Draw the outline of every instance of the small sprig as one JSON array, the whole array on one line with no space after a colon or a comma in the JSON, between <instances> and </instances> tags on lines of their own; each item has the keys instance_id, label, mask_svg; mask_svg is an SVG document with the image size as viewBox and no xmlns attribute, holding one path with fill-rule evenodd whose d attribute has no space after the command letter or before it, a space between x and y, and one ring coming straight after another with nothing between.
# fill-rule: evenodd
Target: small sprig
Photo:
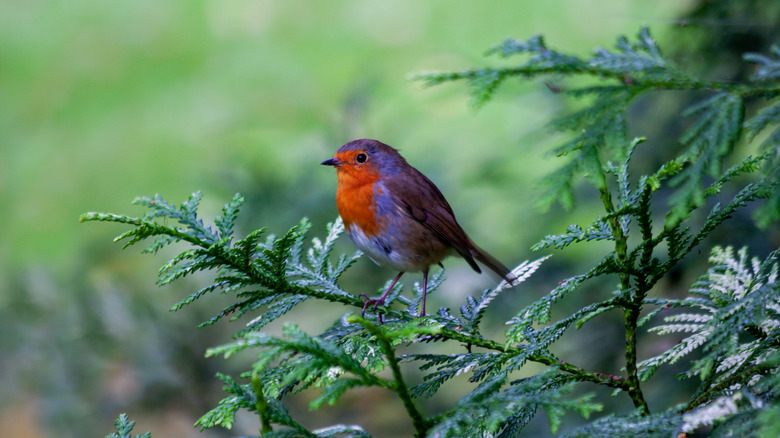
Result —
<instances>
[{"instance_id":1,"label":"small sprig","mask_svg":"<svg viewBox=\"0 0 780 438\"><path fill-rule=\"evenodd\" d=\"M757 64L758 68L752 77L753 80L758 81L776 79L780 78L780 46L776 45L772 45L769 56L758 53L748 53L743 55L743 59Z\"/></svg>"},{"instance_id":2,"label":"small sprig","mask_svg":"<svg viewBox=\"0 0 780 438\"><path fill-rule=\"evenodd\" d=\"M643 380L649 379L662 364L675 363L699 348L705 351L704 357L697 359L685 377L700 376L706 391L724 381L729 381L736 387L749 381L758 366L775 352L780 351L780 286L778 282L777 263L780 251L775 251L763 261L748 259L746 249L742 249L735 255L731 247L724 248L714 247L710 259L715 265L693 285L690 291L692 297L682 300L665 300L665 307L687 307L698 312L678 313L664 318L664 323L649 329L661 335L685 332L686 336L675 346L663 353L640 363L640 375ZM731 327L725 333L720 327Z\"/></svg>"},{"instance_id":3,"label":"small sprig","mask_svg":"<svg viewBox=\"0 0 780 438\"><path fill-rule=\"evenodd\" d=\"M148 433L132 435L130 434L135 426L135 422L129 420L128 416L124 412L118 416L119 417L115 420L114 425L117 431L107 435L106 438L151 438L151 433L147 432Z\"/></svg>"},{"instance_id":4,"label":"small sprig","mask_svg":"<svg viewBox=\"0 0 780 438\"><path fill-rule=\"evenodd\" d=\"M482 382L477 388L464 398L450 411L435 418L435 425L429 433L429 437L452 437L477 436L486 432L496 436L511 436L522 428L538 409L544 410L548 416L551 432L556 432L560 425L564 414L568 412L575 412L586 418L591 414L602 409L600 404L591 402L592 395L586 395L573 399L564 398L573 388L573 382L566 376L551 370L536 376L512 382L507 387L508 377L506 372L497 373Z\"/></svg>"},{"instance_id":5,"label":"small sprig","mask_svg":"<svg viewBox=\"0 0 780 438\"><path fill-rule=\"evenodd\" d=\"M324 242L314 237L311 248L304 250L304 240L310 228L309 222L305 219L278 238L272 235L266 236L265 229L254 231L241 240L234 240L234 225L244 198L237 194L223 209L223 215L215 219L216 228L208 225L199 217L197 210L201 197L199 191L178 207L166 201L159 196L137 198L134 202L152 210L142 217L95 213L85 213L80 221L97 221L129 224L136 227L116 237L115 241L127 240L125 248L147 239L155 239L143 252L154 253L164 246L179 241L190 243L193 248L183 251L163 265L159 272L157 283L162 286L200 271L214 270L219 273L212 283L186 297L173 306L171 310L178 310L211 292L234 293L239 300L204 322L202 326L213 324L225 317L235 320L250 312L262 311L250 321L245 330L259 329L279 318L310 297L360 307L363 302L340 288L336 282L360 255L359 251L351 256L341 255L335 263L330 258L334 243L344 230L340 220L328 225L328 235ZM159 219L173 219L182 226L177 227L158 222Z\"/></svg>"}]
</instances>

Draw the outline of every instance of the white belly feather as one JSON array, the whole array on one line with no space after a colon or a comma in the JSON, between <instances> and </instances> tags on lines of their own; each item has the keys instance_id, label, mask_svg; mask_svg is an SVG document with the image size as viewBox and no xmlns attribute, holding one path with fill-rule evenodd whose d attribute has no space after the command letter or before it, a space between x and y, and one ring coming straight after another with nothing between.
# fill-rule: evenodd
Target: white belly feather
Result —
<instances>
[{"instance_id":1,"label":"white belly feather","mask_svg":"<svg viewBox=\"0 0 780 438\"><path fill-rule=\"evenodd\" d=\"M398 271L409 272L421 271L422 267L414 263L404 259L398 251L387 243L375 237L366 236L359 227L354 226L349 229L348 234L353 243L373 261L380 266L387 267Z\"/></svg>"}]
</instances>

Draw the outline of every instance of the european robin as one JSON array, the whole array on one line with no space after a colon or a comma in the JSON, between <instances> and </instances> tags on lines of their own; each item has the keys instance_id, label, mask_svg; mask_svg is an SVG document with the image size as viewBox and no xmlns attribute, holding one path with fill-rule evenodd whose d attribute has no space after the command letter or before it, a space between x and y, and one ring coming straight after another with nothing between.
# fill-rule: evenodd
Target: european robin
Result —
<instances>
[{"instance_id":1,"label":"european robin","mask_svg":"<svg viewBox=\"0 0 780 438\"><path fill-rule=\"evenodd\" d=\"M425 176L411 165L392 147L373 139L358 139L343 145L332 158L320 163L336 167L337 173L336 204L350 240L376 263L400 271L387 290L377 299L367 299L363 309L364 315L368 305L382 306L387 296L404 272L423 272L423 296L420 316L424 316L429 266L440 263L448 255L460 255L477 273L482 272L474 259L478 260L512 285L510 270L489 254L474 244L458 223L450 206L438 188Z\"/></svg>"}]
</instances>

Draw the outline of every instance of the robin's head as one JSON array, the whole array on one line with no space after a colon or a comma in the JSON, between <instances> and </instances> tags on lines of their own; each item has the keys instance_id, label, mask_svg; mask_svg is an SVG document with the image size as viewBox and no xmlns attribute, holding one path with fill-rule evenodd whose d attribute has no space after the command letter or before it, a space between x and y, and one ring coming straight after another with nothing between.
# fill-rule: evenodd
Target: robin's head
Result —
<instances>
[{"instance_id":1,"label":"robin's head","mask_svg":"<svg viewBox=\"0 0 780 438\"><path fill-rule=\"evenodd\" d=\"M333 158L323 161L321 165L331 165L335 167L340 175L344 174L356 177L361 176L385 176L394 174L400 171L407 163L397 150L385 144L373 139L359 139L350 142L339 148Z\"/></svg>"}]
</instances>

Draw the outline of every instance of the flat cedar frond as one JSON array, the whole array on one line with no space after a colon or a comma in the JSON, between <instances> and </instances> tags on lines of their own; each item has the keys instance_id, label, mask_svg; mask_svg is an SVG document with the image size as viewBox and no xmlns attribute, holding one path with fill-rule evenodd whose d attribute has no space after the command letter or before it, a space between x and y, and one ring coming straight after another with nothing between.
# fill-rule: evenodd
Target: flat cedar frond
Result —
<instances>
[{"instance_id":1,"label":"flat cedar frond","mask_svg":"<svg viewBox=\"0 0 780 438\"><path fill-rule=\"evenodd\" d=\"M704 199L703 186L706 176L718 176L725 160L741 137L744 128L752 137L769 124L777 126L777 110L762 111L752 122L744 123L744 99L756 96L775 99L780 93L770 81L778 79L778 46L773 46L771 56L747 53L745 60L759 64L752 87L742 87L738 84L706 80L689 74L666 58L647 28L643 27L634 40L620 36L614 50L598 48L590 59L564 53L548 48L543 38L537 35L526 41L508 40L488 52L506 57L522 54L528 55L527 61L515 67L487 68L450 73L423 74L415 77L429 85L461 80L469 82L475 107L484 104L503 81L513 77L528 79L552 75L577 76L589 78L601 84L571 89L561 88L569 95L576 97L591 96L593 101L577 112L559 118L549 125L554 131L573 132L571 139L553 151L557 155L573 155L566 164L548 176L540 185L544 190L537 204L545 210L552 202L558 202L567 209L573 207L573 188L578 177L594 175L593 169L601 166L599 161L620 160L627 155L628 110L631 103L646 92L662 90L700 90L710 94L692 106L684 114L697 116L678 141L686 147L674 160L676 177L671 181L676 190L670 200L673 213L668 219L672 224L683 220L692 208L701 205ZM763 221L766 225L780 204L780 197L774 197L771 206L765 208ZM780 134L780 129L770 136L770 143L777 144ZM765 173L777 181L778 171ZM597 179L592 181L598 187L601 182ZM770 163L779 161L771 157Z\"/></svg>"},{"instance_id":2,"label":"flat cedar frond","mask_svg":"<svg viewBox=\"0 0 780 438\"><path fill-rule=\"evenodd\" d=\"M603 219L599 218L592 224L588 228L584 230L579 226L574 224L567 227L567 233L558 235L548 235L539 242L532 246L532 251L537 251L549 247L554 247L557 249L562 249L571 244L585 241L604 240L613 240L614 238L608 225Z\"/></svg>"},{"instance_id":3,"label":"flat cedar frond","mask_svg":"<svg viewBox=\"0 0 780 438\"><path fill-rule=\"evenodd\" d=\"M559 301L565 296L577 290L585 281L598 276L615 273L617 268L612 257L608 256L600 261L597 266L586 273L573 277L564 280L556 287L545 296L521 310L516 316L505 323L511 327L506 331L508 345L520 342L525 338L524 332L532 326L535 321L539 323L544 324L550 321L552 305Z\"/></svg>"},{"instance_id":4,"label":"flat cedar frond","mask_svg":"<svg viewBox=\"0 0 780 438\"><path fill-rule=\"evenodd\" d=\"M671 63L661 55L661 51L656 42L651 36L647 27L643 27L638 34L636 42L632 43L625 36L620 36L616 44L617 51L611 51L601 48L596 50L590 64L591 66L618 74L629 72L636 72L648 75L662 75L668 70ZM667 72L663 77L672 76Z\"/></svg>"},{"instance_id":5,"label":"flat cedar frond","mask_svg":"<svg viewBox=\"0 0 780 438\"><path fill-rule=\"evenodd\" d=\"M527 53L532 55L526 65L535 66L550 68L564 68L572 70L578 70L585 69L587 66L582 60L574 56L570 56L548 48L542 35L535 35L527 41L520 41L512 39L508 39L502 44L487 51L485 55L491 55L496 54L504 58L518 54Z\"/></svg>"},{"instance_id":6,"label":"flat cedar frond","mask_svg":"<svg viewBox=\"0 0 780 438\"><path fill-rule=\"evenodd\" d=\"M701 297L694 301L688 301L685 305L694 305L696 310L704 310L708 313L681 313L666 317L663 324L653 327L649 331L664 334L685 332L690 334L669 350L639 364L641 379L646 380L663 364L675 362L697 349L704 350L704 357L695 360L688 377L698 375L703 379L700 392L718 394L712 388L729 381L731 390L747 384L768 358L780 350L780 288L777 264L780 250L774 252L763 262L756 259L748 260L746 249L742 249L735 255L731 247L724 248L714 247L710 259L715 265L693 285L690 292ZM696 404L705 402L704 398Z\"/></svg>"},{"instance_id":7,"label":"flat cedar frond","mask_svg":"<svg viewBox=\"0 0 780 438\"><path fill-rule=\"evenodd\" d=\"M130 420L126 414L123 413L118 416L119 417L115 420L114 425L117 431L110 434L105 437L108 438L151 438L151 433L146 432L148 433L132 435L130 434L135 426L135 422Z\"/></svg>"},{"instance_id":8,"label":"flat cedar frond","mask_svg":"<svg viewBox=\"0 0 780 438\"><path fill-rule=\"evenodd\" d=\"M609 415L594 421L573 431L561 435L562 438L580 438L603 437L626 438L643 438L680 437L677 433L680 429L683 421L680 412L680 407L656 414L644 415L640 412L625 416Z\"/></svg>"},{"instance_id":9,"label":"flat cedar frond","mask_svg":"<svg viewBox=\"0 0 780 438\"><path fill-rule=\"evenodd\" d=\"M689 108L683 115L698 115L699 119L681 136L680 141L686 148L682 154L683 160L688 163L687 167L672 180L672 185L679 187L672 199L672 204L677 207L667 219L671 222L678 222L685 218L689 210L702 204L704 199L703 181L706 176L719 176L725 159L730 153L740 136L744 115L744 108L742 97L737 93L721 92Z\"/></svg>"},{"instance_id":10,"label":"flat cedar frond","mask_svg":"<svg viewBox=\"0 0 780 438\"><path fill-rule=\"evenodd\" d=\"M209 350L208 355L222 354L228 356L248 348L261 348L254 371L262 381L266 397L276 398L288 392L295 386L309 387L313 385L320 388L322 395L311 402L311 408L316 409L325 404L333 404L350 388L373 386L390 387L390 383L377 377L353 356L335 343L307 335L291 324L285 324L283 339L256 332L248 333L236 342Z\"/></svg>"},{"instance_id":11,"label":"flat cedar frond","mask_svg":"<svg viewBox=\"0 0 780 438\"><path fill-rule=\"evenodd\" d=\"M410 389L413 397L431 397L436 393L442 384L451 379L462 374L473 374L471 381L479 381L483 377L501 369L504 361L508 360L505 356L494 353L466 353L468 354L445 355L417 354L404 357L404 361L419 361L424 363L419 367L423 372L433 368L433 372L424 375L423 382Z\"/></svg>"},{"instance_id":12,"label":"flat cedar frond","mask_svg":"<svg viewBox=\"0 0 780 438\"><path fill-rule=\"evenodd\" d=\"M780 121L780 102L775 102L773 105L763 108L754 116L746 121L744 128L747 136L751 139L755 138L760 133L769 126L777 125ZM777 135L777 130L769 136L769 140L774 140ZM770 141L767 145L777 142Z\"/></svg>"},{"instance_id":13,"label":"flat cedar frond","mask_svg":"<svg viewBox=\"0 0 780 438\"><path fill-rule=\"evenodd\" d=\"M568 412L576 412L586 418L592 413L602 410L601 405L591 402L591 394L571 399L564 398L573 389L573 382L567 382L566 378L552 370L533 377L514 382L506 388L507 377L506 373L498 373L485 380L473 391L456 405L454 409L436 418L436 424L428 433L427 437L454 437L481 436L485 433L507 436L504 429L509 428L518 430L518 420L522 419L522 425L539 409L546 411L553 433L559 426L563 415Z\"/></svg>"},{"instance_id":14,"label":"flat cedar frond","mask_svg":"<svg viewBox=\"0 0 780 438\"><path fill-rule=\"evenodd\" d=\"M761 148L765 149L766 161L763 165L763 174L776 186L780 186L780 103L776 98L774 104L762 109L752 118L745 123L744 129L748 138L752 140L769 127L773 128L766 136ZM775 190L766 204L755 212L754 216L761 227L766 228L780 219L780 191Z\"/></svg>"},{"instance_id":15,"label":"flat cedar frond","mask_svg":"<svg viewBox=\"0 0 780 438\"><path fill-rule=\"evenodd\" d=\"M561 117L552 122L549 126L553 131L572 131L576 133L575 137L565 144L554 149L553 153L557 156L562 156L572 151L578 150L583 144L591 143L612 149L616 149L626 146L625 141L626 122L624 113L630 103L637 95L639 91L628 88L621 87L601 90L596 96L592 104L581 110L570 115ZM625 154L615 155L621 159Z\"/></svg>"},{"instance_id":16,"label":"flat cedar frond","mask_svg":"<svg viewBox=\"0 0 780 438\"><path fill-rule=\"evenodd\" d=\"M776 45L772 45L770 49L771 55L769 56L757 53L748 53L743 55L743 58L747 61L752 62L757 64L759 68L757 69L752 78L753 80L758 81L776 79L780 78L780 46Z\"/></svg>"},{"instance_id":17,"label":"flat cedar frond","mask_svg":"<svg viewBox=\"0 0 780 438\"><path fill-rule=\"evenodd\" d=\"M514 278L511 286L505 281L503 281L493 289L488 289L483 291L479 298L467 297L467 303L459 308L463 319L458 320L463 330L475 333L479 333L479 325L489 305L501 292L518 286L533 274L549 256L546 256L530 262L526 260L511 271L510 275ZM446 309L442 309L442 315L446 315Z\"/></svg>"},{"instance_id":18,"label":"flat cedar frond","mask_svg":"<svg viewBox=\"0 0 780 438\"><path fill-rule=\"evenodd\" d=\"M232 238L234 229L235 222L238 216L241 207L245 201L244 197L237 193L230 202L223 207L222 212L222 216L217 216L215 219L215 223L219 231L220 239L227 239Z\"/></svg>"},{"instance_id":19,"label":"flat cedar frond","mask_svg":"<svg viewBox=\"0 0 780 438\"><path fill-rule=\"evenodd\" d=\"M229 376L218 373L217 377L225 383L223 390L231 396L223 399L218 406L201 417L195 424L201 431L219 426L230 429L235 421L235 416L239 409L244 409L255 412L262 417L264 423L282 426L284 429L277 429L278 436L315 437L317 436L295 421L281 402L273 398L265 399L263 403L258 403L258 398L252 384L241 385ZM262 412L258 412L258 408L262 409ZM264 436L270 436L267 432Z\"/></svg>"},{"instance_id":20,"label":"flat cedar frond","mask_svg":"<svg viewBox=\"0 0 780 438\"><path fill-rule=\"evenodd\" d=\"M147 207L152 210L142 218L92 213L82 216L82 220L92 220L132 224L135 228L119 236L116 240L129 239L128 246L148 238L157 237L145 252L155 252L163 246L178 241L186 241L195 247L181 253L162 266L159 273L158 284L163 285L200 271L213 270L219 274L214 282L183 299L171 308L176 311L211 292L235 293L241 300L229 306L201 325L209 325L228 315L234 320L249 312L259 312L244 330L259 329L287 313L294 307L312 297L360 306L362 302L339 287L336 282L360 255L358 251L351 256L342 255L334 262L330 257L335 240L345 231L340 220L328 225L328 234L324 242L314 237L311 248L304 250L304 239L311 226L306 218L279 238L265 235L265 229L258 230L234 242L234 225L244 198L237 194L223 209L222 216L215 219L216 228L205 224L196 212L202 196L198 191L179 207L169 203L159 196L138 198L133 202ZM157 219L173 218L182 226L176 227L160 224Z\"/></svg>"},{"instance_id":21,"label":"flat cedar frond","mask_svg":"<svg viewBox=\"0 0 780 438\"><path fill-rule=\"evenodd\" d=\"M235 415L240 408L251 409L255 406L255 402L250 385L240 385L232 378L218 372L217 377L225 383L223 390L232 396L222 400L219 405L201 417L195 424L201 430L221 426L230 429L235 421Z\"/></svg>"},{"instance_id":22,"label":"flat cedar frond","mask_svg":"<svg viewBox=\"0 0 780 438\"><path fill-rule=\"evenodd\" d=\"M516 317L506 323L511 326L506 330L506 346L517 346L520 352L509 359L509 369L520 369L526 361L535 356L549 354L547 350L549 346L559 339L574 323L577 328L599 314L617 307L617 300L612 299L591 304L579 310L573 314L555 323L537 328L533 328L533 321L526 311L527 319Z\"/></svg>"}]
</instances>

